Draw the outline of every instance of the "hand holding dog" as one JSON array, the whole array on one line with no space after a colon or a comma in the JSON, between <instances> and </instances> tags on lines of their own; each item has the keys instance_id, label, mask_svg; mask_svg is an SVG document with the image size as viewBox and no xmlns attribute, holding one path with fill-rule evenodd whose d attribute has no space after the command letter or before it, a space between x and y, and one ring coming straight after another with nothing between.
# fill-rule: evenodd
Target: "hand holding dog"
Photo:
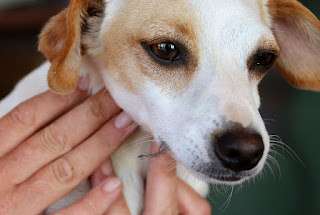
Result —
<instances>
[{"instance_id":1,"label":"hand holding dog","mask_svg":"<svg viewBox=\"0 0 320 215\"><path fill-rule=\"evenodd\" d=\"M101 91L88 99L85 92L78 90L74 93L66 96L56 95L50 92L46 92L21 104L0 120L0 214L38 214L51 204L71 191L82 181L86 178L119 147L133 129L133 122L114 102L108 94ZM121 195L121 183L116 177L109 177L77 203L61 211L62 214L103 214L114 201Z\"/></svg>"},{"instance_id":2,"label":"hand holding dog","mask_svg":"<svg viewBox=\"0 0 320 215\"><path fill-rule=\"evenodd\" d=\"M46 92L23 103L0 120L0 214L36 214L40 213L51 204L73 190L77 185L91 174L103 161L108 159L134 129L134 124L130 118L120 110L108 94L102 91L87 99L86 93L78 89L74 94L63 96L56 95L50 92ZM167 155L162 155L158 159L150 161L150 169L148 177L146 208L145 214L163 214L164 210L177 215L179 211L184 214L196 214L202 207L210 214L210 208L205 200L200 197L189 187L176 177L175 171L168 172L168 167L172 165L172 159ZM93 189L80 201L58 212L60 214L122 214L130 214L121 195L121 182L112 174L105 173L112 170L111 165L107 168L108 161L92 176Z\"/></svg>"},{"instance_id":3,"label":"hand holding dog","mask_svg":"<svg viewBox=\"0 0 320 215\"><path fill-rule=\"evenodd\" d=\"M143 215L194 215L211 215L211 209L210 204L183 181L177 177L175 166L176 164L174 159L167 153L163 153L155 158L151 158L149 161L149 169L147 177L146 198L145 207ZM91 178L93 186L98 186L107 177L114 176L110 163L106 163L95 171ZM111 207L105 215L130 215L128 208L122 195ZM153 143L151 149L151 153L154 153L158 152L159 148L158 144Z\"/></svg>"}]
</instances>

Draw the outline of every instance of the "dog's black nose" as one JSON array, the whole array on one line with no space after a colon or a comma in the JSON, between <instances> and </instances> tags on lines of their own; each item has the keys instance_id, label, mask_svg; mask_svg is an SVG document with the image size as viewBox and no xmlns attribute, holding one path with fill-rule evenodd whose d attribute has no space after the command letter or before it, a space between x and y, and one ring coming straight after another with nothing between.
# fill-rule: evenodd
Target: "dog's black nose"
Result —
<instances>
[{"instance_id":1,"label":"dog's black nose","mask_svg":"<svg viewBox=\"0 0 320 215\"><path fill-rule=\"evenodd\" d=\"M234 131L229 131L222 134L215 138L214 145L215 153L221 162L224 167L232 170L237 172L245 170L249 170L253 168L257 165L261 158L263 154L264 150L264 146L262 138L259 134L248 131L244 129L238 129Z\"/></svg>"}]
</instances>

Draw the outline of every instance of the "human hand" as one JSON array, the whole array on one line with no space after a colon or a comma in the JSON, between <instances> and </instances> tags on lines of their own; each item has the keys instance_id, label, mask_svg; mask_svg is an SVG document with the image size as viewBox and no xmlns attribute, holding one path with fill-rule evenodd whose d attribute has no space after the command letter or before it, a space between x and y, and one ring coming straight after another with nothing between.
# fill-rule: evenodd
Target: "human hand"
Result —
<instances>
[{"instance_id":1,"label":"human hand","mask_svg":"<svg viewBox=\"0 0 320 215\"><path fill-rule=\"evenodd\" d=\"M39 95L23 103L0 119L0 214L38 214L54 202L70 192L86 178L105 160L115 151L134 129L132 120L116 105L108 93L102 91L87 99L86 93L78 89L74 94L63 96L47 92ZM60 214L103 214L118 197L121 192L121 182L115 177L108 177L92 190L80 201L58 212Z\"/></svg>"},{"instance_id":2,"label":"human hand","mask_svg":"<svg viewBox=\"0 0 320 215\"><path fill-rule=\"evenodd\" d=\"M211 208L209 203L203 198L195 192L192 188L179 178L177 176L175 167L176 165L175 160L166 152L160 155L156 158L151 158L149 161L149 168L147 177L145 210L142 215L211 215ZM107 177L115 176L109 161L96 170L91 179L93 186L97 185ZM122 195L104 215L130 215L130 213ZM157 153L160 147L157 144L153 143L151 149L151 153Z\"/></svg>"}]
</instances>

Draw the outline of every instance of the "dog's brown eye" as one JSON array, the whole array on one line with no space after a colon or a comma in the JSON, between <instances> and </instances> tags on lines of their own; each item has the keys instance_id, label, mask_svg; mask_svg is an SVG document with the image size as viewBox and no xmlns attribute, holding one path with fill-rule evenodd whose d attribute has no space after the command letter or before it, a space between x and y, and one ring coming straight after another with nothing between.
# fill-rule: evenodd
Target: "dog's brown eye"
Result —
<instances>
[{"instance_id":1,"label":"dog's brown eye","mask_svg":"<svg viewBox=\"0 0 320 215\"><path fill-rule=\"evenodd\" d=\"M263 52L255 55L251 64L250 69L251 70L265 70L265 71L270 69L273 65L276 59L276 55L270 52Z\"/></svg>"},{"instance_id":2,"label":"dog's brown eye","mask_svg":"<svg viewBox=\"0 0 320 215\"><path fill-rule=\"evenodd\" d=\"M274 63L276 58L274 54L270 53L263 53L259 54L256 58L256 65L265 67L272 66Z\"/></svg>"},{"instance_id":3,"label":"dog's brown eye","mask_svg":"<svg viewBox=\"0 0 320 215\"><path fill-rule=\"evenodd\" d=\"M150 49L153 54L158 58L165 61L170 61L179 60L180 58L180 52L178 48L177 48L175 44L168 42L163 42L161 43L156 43L149 46Z\"/></svg>"}]
</instances>

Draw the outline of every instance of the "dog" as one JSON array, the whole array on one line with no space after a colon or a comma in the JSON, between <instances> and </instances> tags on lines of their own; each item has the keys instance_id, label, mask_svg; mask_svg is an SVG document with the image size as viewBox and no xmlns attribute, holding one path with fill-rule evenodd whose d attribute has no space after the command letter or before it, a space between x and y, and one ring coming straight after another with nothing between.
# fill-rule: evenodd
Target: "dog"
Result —
<instances>
[{"instance_id":1,"label":"dog","mask_svg":"<svg viewBox=\"0 0 320 215\"><path fill-rule=\"evenodd\" d=\"M144 183L147 161L137 157L149 151L149 143L135 145L134 142L146 134L151 134L164 150L168 150L177 161L178 175L204 197L208 191L208 183L238 184L260 173L266 160L270 146L268 133L258 110L260 103L257 85L274 64L285 79L296 88L320 91L320 22L309 10L296 0L154 0L71 0L69 7L51 19L40 34L39 50L44 53L48 61L19 82L13 92L0 102L0 116L5 114L21 102L50 88L54 93L65 94L73 92L78 84L79 77L89 78L91 94L105 86L119 106L133 117L142 129L137 132L113 155L112 160L116 172L123 184L123 193L132 215L142 214L144 200ZM74 192L51 206L46 212L50 213L68 205L85 194L90 188L85 181Z\"/></svg>"}]
</instances>

